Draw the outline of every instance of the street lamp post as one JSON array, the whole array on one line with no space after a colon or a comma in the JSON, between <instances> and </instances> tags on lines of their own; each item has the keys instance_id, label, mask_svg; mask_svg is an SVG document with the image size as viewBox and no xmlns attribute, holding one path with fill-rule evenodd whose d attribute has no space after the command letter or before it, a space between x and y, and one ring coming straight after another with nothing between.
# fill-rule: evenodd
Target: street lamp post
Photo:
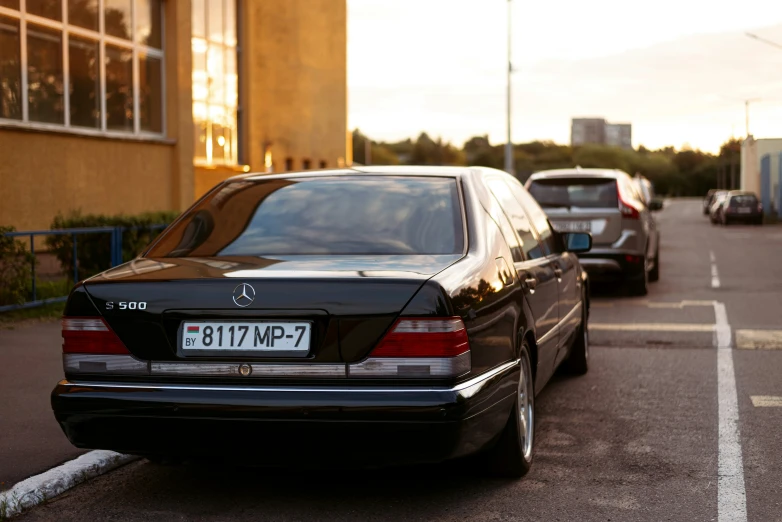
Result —
<instances>
[{"instance_id":1,"label":"street lamp post","mask_svg":"<svg viewBox=\"0 0 782 522\"><path fill-rule=\"evenodd\" d=\"M754 99L749 99L745 100L745 123L746 137L749 137L750 133L749 120L749 111L750 103L754 102L761 101L758 97Z\"/></svg>"},{"instance_id":2,"label":"street lamp post","mask_svg":"<svg viewBox=\"0 0 782 522\"><path fill-rule=\"evenodd\" d=\"M506 102L507 136L505 148L505 171L513 175L513 147L511 137L511 75L512 71L511 54L511 28L512 0L507 0L508 12L507 20L508 30L508 47L507 51L508 55L507 74L507 97Z\"/></svg>"}]
</instances>

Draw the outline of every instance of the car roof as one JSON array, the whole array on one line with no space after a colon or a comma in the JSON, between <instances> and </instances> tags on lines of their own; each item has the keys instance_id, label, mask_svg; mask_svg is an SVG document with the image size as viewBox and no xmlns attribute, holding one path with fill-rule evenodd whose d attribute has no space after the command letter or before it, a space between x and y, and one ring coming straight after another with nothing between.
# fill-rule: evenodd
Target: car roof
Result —
<instances>
[{"instance_id":1,"label":"car roof","mask_svg":"<svg viewBox=\"0 0 782 522\"><path fill-rule=\"evenodd\" d=\"M592 177L617 179L621 177L631 178L629 174L618 169L586 168L577 167L573 168L545 170L533 173L530 177L531 180L560 177Z\"/></svg>"},{"instance_id":2,"label":"car roof","mask_svg":"<svg viewBox=\"0 0 782 522\"><path fill-rule=\"evenodd\" d=\"M378 165L376 166L355 166L338 169L330 169L299 171L293 171L281 173L248 173L231 177L227 181L241 180L258 181L262 180L342 176L359 175L400 176L449 177L457 178L476 175L482 173L497 173L510 176L506 172L496 169L481 167L443 166L398 166Z\"/></svg>"},{"instance_id":3,"label":"car roof","mask_svg":"<svg viewBox=\"0 0 782 522\"><path fill-rule=\"evenodd\" d=\"M730 191L726 194L729 196L752 196L757 198L756 194L752 192L746 191L736 190L732 190L734 191Z\"/></svg>"}]
</instances>

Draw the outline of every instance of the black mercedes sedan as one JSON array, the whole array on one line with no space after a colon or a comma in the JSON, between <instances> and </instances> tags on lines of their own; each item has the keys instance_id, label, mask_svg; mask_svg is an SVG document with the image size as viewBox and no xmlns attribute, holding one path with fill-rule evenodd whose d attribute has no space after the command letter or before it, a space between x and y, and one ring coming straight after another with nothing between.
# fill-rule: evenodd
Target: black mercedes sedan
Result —
<instances>
[{"instance_id":1,"label":"black mercedes sedan","mask_svg":"<svg viewBox=\"0 0 782 522\"><path fill-rule=\"evenodd\" d=\"M79 448L107 449L159 459L216 458L274 466L302 465L377 465L430 462L477 454L491 473L519 477L529 470L534 454L535 398L560 365L577 374L588 371L588 282L575 254L591 248L589 233L555 233L541 208L514 177L493 169L437 167L368 167L272 175L241 175L221 183L180 216L136 259L77 284L70 294L62 322L64 373L52 394L53 413L70 441Z\"/></svg>"}]
</instances>

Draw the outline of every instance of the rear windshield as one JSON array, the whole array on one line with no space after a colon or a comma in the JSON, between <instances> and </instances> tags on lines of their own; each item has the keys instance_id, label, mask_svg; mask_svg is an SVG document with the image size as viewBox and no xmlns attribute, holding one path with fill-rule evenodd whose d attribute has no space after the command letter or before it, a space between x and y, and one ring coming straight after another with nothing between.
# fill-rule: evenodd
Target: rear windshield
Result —
<instances>
[{"instance_id":1,"label":"rear windshield","mask_svg":"<svg viewBox=\"0 0 782 522\"><path fill-rule=\"evenodd\" d=\"M147 252L146 257L241 256L371 254L456 254L464 252L464 239L461 209L456 180L451 178L344 176L288 179L242 180L232 182L213 192L186 213L184 219L165 232L159 241Z\"/></svg>"},{"instance_id":2,"label":"rear windshield","mask_svg":"<svg viewBox=\"0 0 782 522\"><path fill-rule=\"evenodd\" d=\"M753 195L735 195L731 196L730 203L733 206L749 205L753 205L757 203L757 198Z\"/></svg>"},{"instance_id":3,"label":"rear windshield","mask_svg":"<svg viewBox=\"0 0 782 522\"><path fill-rule=\"evenodd\" d=\"M529 187L529 191L542 207L616 208L618 207L617 185L615 179L597 178L553 178L551 179L541 179L532 181Z\"/></svg>"}]
</instances>

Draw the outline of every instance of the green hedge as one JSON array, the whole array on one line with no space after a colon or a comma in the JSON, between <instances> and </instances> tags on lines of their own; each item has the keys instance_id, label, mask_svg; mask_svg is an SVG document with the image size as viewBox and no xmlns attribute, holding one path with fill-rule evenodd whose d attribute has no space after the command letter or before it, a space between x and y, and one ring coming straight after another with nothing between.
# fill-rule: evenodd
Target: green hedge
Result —
<instances>
[{"instance_id":1,"label":"green hedge","mask_svg":"<svg viewBox=\"0 0 782 522\"><path fill-rule=\"evenodd\" d=\"M31 282L31 268L33 257L22 242L12 237L5 236L6 233L15 231L14 227L6 227L0 226L0 306L24 303L28 295Z\"/></svg>"},{"instance_id":2,"label":"green hedge","mask_svg":"<svg viewBox=\"0 0 782 522\"><path fill-rule=\"evenodd\" d=\"M152 230L150 226L170 223L178 216L178 212L152 212L132 216L120 215L115 216L95 215L83 215L78 211L65 216L57 215L51 225L50 229L59 229L89 227L102 227L106 226L132 228L123 231L122 240L123 261L128 261L136 257L163 229ZM77 236L77 243L79 270L79 280L89 277L109 268L111 263L111 232L101 233L81 234ZM73 277L73 236L69 235L47 236L46 243L50 251L55 254L68 277Z\"/></svg>"}]
</instances>

